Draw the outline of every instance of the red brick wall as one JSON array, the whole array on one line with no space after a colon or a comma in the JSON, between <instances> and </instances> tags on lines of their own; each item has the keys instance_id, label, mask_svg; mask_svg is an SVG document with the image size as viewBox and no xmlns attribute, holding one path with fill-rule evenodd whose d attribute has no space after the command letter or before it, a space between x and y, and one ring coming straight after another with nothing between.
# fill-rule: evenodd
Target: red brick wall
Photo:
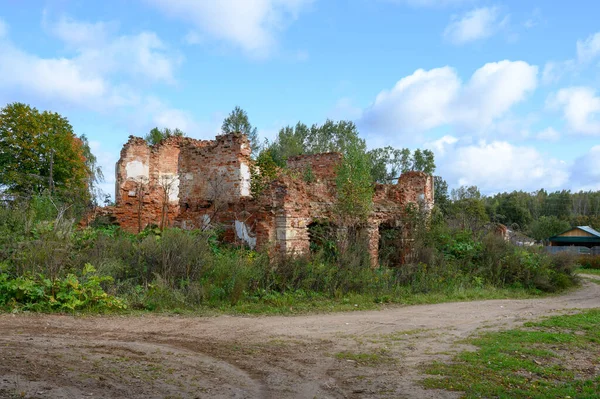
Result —
<instances>
[{"instance_id":1,"label":"red brick wall","mask_svg":"<svg viewBox=\"0 0 600 399\"><path fill-rule=\"evenodd\" d=\"M251 240L259 249L264 248L286 253L306 253L309 249L308 225L317 220L335 220L336 189L335 184L336 169L343 157L338 152L294 157L288 160L289 172L282 172L258 198L249 197L250 146L246 137L239 134L227 134L210 141L201 141L188 138L171 138L151 147L141 138L130 137L121 152L121 158L117 164L117 182L116 205L112 211L123 228L130 231L138 231L138 184L131 173L137 171L147 171L142 210L142 228L149 224L160 224L165 195L160 183L163 176L171 176L178 181L168 208L168 224L186 228L203 228L208 220L225 228L225 238L230 241L240 241L240 231L249 230ZM422 204L424 210L430 210L433 205L433 177L421 172L408 172L401 176L396 185L376 184L373 201L373 211L364 230L373 264L378 261L379 225L401 223L406 205L411 203ZM305 172L310 167L314 179L305 180Z\"/></svg>"}]
</instances>

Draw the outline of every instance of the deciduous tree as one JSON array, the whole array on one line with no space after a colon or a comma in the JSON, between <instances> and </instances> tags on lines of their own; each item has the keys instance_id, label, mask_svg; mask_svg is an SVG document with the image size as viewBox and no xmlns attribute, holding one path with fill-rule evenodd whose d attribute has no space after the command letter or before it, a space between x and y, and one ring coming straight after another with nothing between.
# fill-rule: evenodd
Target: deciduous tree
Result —
<instances>
[{"instance_id":1,"label":"deciduous tree","mask_svg":"<svg viewBox=\"0 0 600 399\"><path fill-rule=\"evenodd\" d=\"M260 147L258 139L257 128L252 126L245 110L238 106L236 106L232 112L224 119L221 129L223 133L243 133L249 138L253 156L257 155L260 149Z\"/></svg>"},{"instance_id":2,"label":"deciduous tree","mask_svg":"<svg viewBox=\"0 0 600 399\"><path fill-rule=\"evenodd\" d=\"M102 177L85 137L77 138L67 119L56 113L45 111L41 112L23 103L14 103L6 106L0 110L0 184L9 192L28 195L41 193L47 191L52 195L57 195L68 201L86 205L91 198L90 189L92 184Z\"/></svg>"}]
</instances>

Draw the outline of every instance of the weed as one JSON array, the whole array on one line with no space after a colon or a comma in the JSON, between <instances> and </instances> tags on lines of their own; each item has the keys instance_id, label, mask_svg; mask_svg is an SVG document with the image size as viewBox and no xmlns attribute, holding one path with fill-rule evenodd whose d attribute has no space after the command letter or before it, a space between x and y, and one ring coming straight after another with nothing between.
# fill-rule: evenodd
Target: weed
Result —
<instances>
[{"instance_id":1,"label":"weed","mask_svg":"<svg viewBox=\"0 0 600 399\"><path fill-rule=\"evenodd\" d=\"M357 353L345 351L336 353L334 356L336 359L350 361L355 362L360 365L371 366L375 366L386 363L392 363L396 360L388 355L390 354L382 350L378 352L366 353Z\"/></svg>"},{"instance_id":2,"label":"weed","mask_svg":"<svg viewBox=\"0 0 600 399\"><path fill-rule=\"evenodd\" d=\"M423 381L424 386L465 392L466 398L486 397L537 398L560 397L595 398L600 387L600 375L593 365L597 363L597 355L600 351L600 333L597 328L600 323L600 310L591 310L573 315L557 316L538 322L525 324L524 328L484 334L468 341L480 349L475 352L461 352L451 364L436 363L425 368L428 374L437 375L442 378L428 378Z\"/></svg>"}]
</instances>

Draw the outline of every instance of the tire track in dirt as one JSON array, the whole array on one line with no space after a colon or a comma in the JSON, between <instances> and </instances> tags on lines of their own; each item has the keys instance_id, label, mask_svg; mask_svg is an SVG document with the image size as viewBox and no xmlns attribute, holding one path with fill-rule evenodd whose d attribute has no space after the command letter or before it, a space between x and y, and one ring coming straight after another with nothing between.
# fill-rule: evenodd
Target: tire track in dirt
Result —
<instances>
[{"instance_id":1,"label":"tire track in dirt","mask_svg":"<svg viewBox=\"0 0 600 399\"><path fill-rule=\"evenodd\" d=\"M156 397L245 398L455 398L458 393L423 389L416 383L422 377L420 367L433 361L447 361L455 352L469 347L456 343L480 330L495 330L515 327L526 321L549 315L566 313L581 309L600 307L600 285L584 281L582 288L563 295L524 300L496 300L412 306L395 306L376 311L292 316L233 316L199 317L150 315L136 316L85 316L6 314L0 315L0 396L24 388L25 397L79 397L92 393L93 397L128 398Z\"/></svg>"}]
</instances>

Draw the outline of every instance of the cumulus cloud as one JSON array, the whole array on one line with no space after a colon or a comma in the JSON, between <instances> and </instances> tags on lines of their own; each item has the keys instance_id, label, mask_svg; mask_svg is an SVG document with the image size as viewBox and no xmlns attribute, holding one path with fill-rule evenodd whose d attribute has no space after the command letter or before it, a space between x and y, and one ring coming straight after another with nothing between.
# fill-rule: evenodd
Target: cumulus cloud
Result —
<instances>
[{"instance_id":1,"label":"cumulus cloud","mask_svg":"<svg viewBox=\"0 0 600 399\"><path fill-rule=\"evenodd\" d=\"M459 141L459 139L453 136L449 135L445 135L439 139L429 142L425 143L424 147L428 148L434 151L437 156L445 156L448 150L453 147L453 145Z\"/></svg>"},{"instance_id":2,"label":"cumulus cloud","mask_svg":"<svg viewBox=\"0 0 600 399\"><path fill-rule=\"evenodd\" d=\"M442 176L448 181L451 186L476 185L485 193L519 190L532 190L542 187L549 189L561 187L567 183L569 179L568 165L558 160L546 157L533 147L514 145L505 141L480 142L473 144L464 143L458 140L446 140L442 141L445 149L443 153L439 153L435 148L430 146L435 151L438 170L443 171Z\"/></svg>"},{"instance_id":3,"label":"cumulus cloud","mask_svg":"<svg viewBox=\"0 0 600 399\"><path fill-rule=\"evenodd\" d=\"M559 90L556 94L549 97L547 103L550 108L561 110L567 125L571 132L586 135L600 135L600 97L596 96L596 90L588 87L570 87Z\"/></svg>"},{"instance_id":4,"label":"cumulus cloud","mask_svg":"<svg viewBox=\"0 0 600 399\"><path fill-rule=\"evenodd\" d=\"M508 22L508 16L501 18L498 7L482 7L467 12L461 16L453 16L451 21L444 31L443 35L445 39L454 44L459 45L487 38L494 34Z\"/></svg>"},{"instance_id":5,"label":"cumulus cloud","mask_svg":"<svg viewBox=\"0 0 600 399\"><path fill-rule=\"evenodd\" d=\"M262 57L268 55L277 44L276 35L284 29L290 23L297 18L299 13L314 0L230 0L208 1L184 0L146 0L171 16L187 21L193 25L200 31L215 38L238 46L250 55Z\"/></svg>"},{"instance_id":6,"label":"cumulus cloud","mask_svg":"<svg viewBox=\"0 0 600 399\"><path fill-rule=\"evenodd\" d=\"M194 132L196 125L189 113L170 106L144 91L149 83L174 81L174 74L178 59L172 57L166 45L152 32L144 32L133 35L116 35L116 25L102 22L96 23L79 22L65 17L53 22L43 21L46 30L65 44L69 57L41 57L18 48L8 37L0 38L0 93L7 94L12 99L26 97L28 102L52 104L54 110L61 105L108 114L133 132L144 132L154 126L167 127L178 127L187 132Z\"/></svg>"},{"instance_id":7,"label":"cumulus cloud","mask_svg":"<svg viewBox=\"0 0 600 399\"><path fill-rule=\"evenodd\" d=\"M20 49L8 37L0 38L0 86L4 91L39 99L48 100L97 111L109 111L116 108L140 106L144 101L144 95L134 88L141 78L146 82L174 82L174 72L180 61L177 54L169 52L167 46L152 32L143 32L133 35L116 35L116 24L101 22L92 23L77 21L64 16L53 22L44 17L43 24L47 32L61 40L65 44L68 56L58 57L42 57Z\"/></svg>"},{"instance_id":8,"label":"cumulus cloud","mask_svg":"<svg viewBox=\"0 0 600 399\"><path fill-rule=\"evenodd\" d=\"M412 133L446 125L456 125L473 130L485 129L495 120L504 115L515 104L521 101L536 88L538 68L521 61L504 61L486 64L475 72L466 84L461 81L455 70L447 66L427 71L420 69L398 81L392 89L380 92L371 106L365 110L359 123L374 131L385 132Z\"/></svg>"},{"instance_id":9,"label":"cumulus cloud","mask_svg":"<svg viewBox=\"0 0 600 399\"><path fill-rule=\"evenodd\" d=\"M174 73L182 61L181 55L169 49L167 45L153 32L144 31L134 35L116 35L117 25L113 23L100 22L92 23L79 21L63 16L56 21L44 21L45 26L50 33L63 41L68 48L74 51L73 61L78 63L83 69L103 75L121 73L127 74L133 77L141 77L155 81L171 83L175 82Z\"/></svg>"},{"instance_id":10,"label":"cumulus cloud","mask_svg":"<svg viewBox=\"0 0 600 399\"><path fill-rule=\"evenodd\" d=\"M107 82L100 76L88 72L72 59L62 58L52 58L46 59L24 52L7 42L0 41L0 87L7 89L15 89L35 94L45 98L60 98L71 103L77 103L99 99L106 95L109 90Z\"/></svg>"}]
</instances>

